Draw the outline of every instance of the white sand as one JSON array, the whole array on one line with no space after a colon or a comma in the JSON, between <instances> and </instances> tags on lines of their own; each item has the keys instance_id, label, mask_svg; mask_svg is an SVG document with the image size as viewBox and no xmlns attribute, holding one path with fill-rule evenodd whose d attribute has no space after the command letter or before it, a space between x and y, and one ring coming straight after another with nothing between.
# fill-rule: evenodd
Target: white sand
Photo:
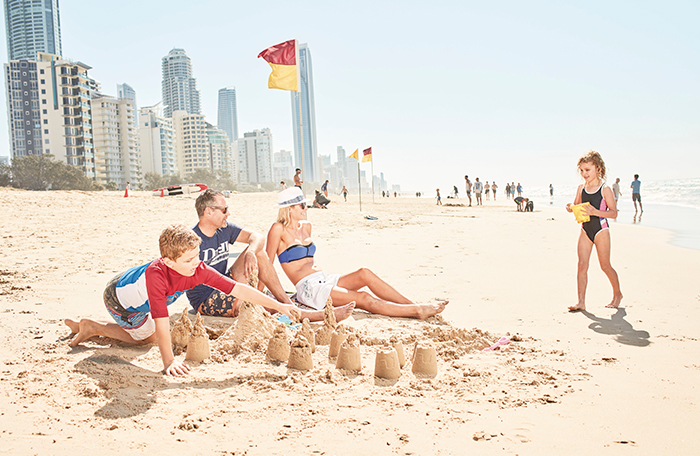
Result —
<instances>
[{"instance_id":1,"label":"white sand","mask_svg":"<svg viewBox=\"0 0 700 456\"><path fill-rule=\"evenodd\" d=\"M363 200L363 213L379 217L375 222L363 219L354 198L347 204L337 197L327 210L310 210L319 264L329 272L348 272L365 265L415 301L451 300L442 317L423 322L371 316L358 312L342 323L361 336L362 374L345 377L328 358L328 346L317 346L310 372L293 371L265 360L266 343L230 356L198 364L186 378L164 377L158 346L131 347L97 337L72 350L63 317L109 318L101 302L104 285L118 272L158 257L157 235L169 223L195 224L194 195L159 199L137 191L128 199L117 193L0 191L0 344L0 451L9 454L72 454L99 451L104 454L419 454L698 454L700 351L696 328L700 315L700 252L668 245L668 231L612 223L612 263L620 275L624 310L605 309L611 295L609 283L592 257L587 305L591 314L569 314L565 308L575 302L576 241L580 228L562 208L538 207L535 213L515 213L513 202L487 202L484 207L436 207L430 198L377 198L375 205ZM398 336L410 360L415 340L437 340L439 374L434 378L415 378L409 361L398 380L375 379L373 353L392 336ZM249 194L230 197L231 221L264 233L275 218L275 194ZM479 348L509 334L520 338L496 352L481 352ZM173 323L188 306L183 298L169 308ZM221 327L234 320L210 319L204 323Z\"/></svg>"}]
</instances>

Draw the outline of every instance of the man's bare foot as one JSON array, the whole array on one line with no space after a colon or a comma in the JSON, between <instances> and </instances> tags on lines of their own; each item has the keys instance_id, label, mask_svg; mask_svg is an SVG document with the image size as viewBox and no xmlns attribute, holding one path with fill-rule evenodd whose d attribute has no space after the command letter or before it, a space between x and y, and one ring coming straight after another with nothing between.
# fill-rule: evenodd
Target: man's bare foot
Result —
<instances>
[{"instance_id":1,"label":"man's bare foot","mask_svg":"<svg viewBox=\"0 0 700 456\"><path fill-rule=\"evenodd\" d=\"M440 313L444 310L449 301L442 301L442 302L422 304L417 304L417 318L423 320Z\"/></svg>"},{"instance_id":2,"label":"man's bare foot","mask_svg":"<svg viewBox=\"0 0 700 456\"><path fill-rule=\"evenodd\" d=\"M618 295L613 297L613 299L607 306L606 304L606 308L613 308L617 309L623 297L622 293Z\"/></svg>"},{"instance_id":3,"label":"man's bare foot","mask_svg":"<svg viewBox=\"0 0 700 456\"><path fill-rule=\"evenodd\" d=\"M574 306L569 306L568 308L569 312L574 312L585 311L586 309L585 305L584 303L580 303Z\"/></svg>"},{"instance_id":4,"label":"man's bare foot","mask_svg":"<svg viewBox=\"0 0 700 456\"><path fill-rule=\"evenodd\" d=\"M335 307L334 310L335 317L337 322L339 322L349 317L353 312L356 304L354 300L346 305Z\"/></svg>"},{"instance_id":5,"label":"man's bare foot","mask_svg":"<svg viewBox=\"0 0 700 456\"><path fill-rule=\"evenodd\" d=\"M77 333L74 338L70 341L69 346L75 347L81 343L81 342L99 334L97 330L99 325L100 324L96 322L88 319L81 319L79 323L78 329ZM67 319L65 324L68 324Z\"/></svg>"},{"instance_id":6,"label":"man's bare foot","mask_svg":"<svg viewBox=\"0 0 700 456\"><path fill-rule=\"evenodd\" d=\"M71 319L65 319L64 322L71 330L72 334L77 334L79 331L79 322L76 321Z\"/></svg>"}]
</instances>

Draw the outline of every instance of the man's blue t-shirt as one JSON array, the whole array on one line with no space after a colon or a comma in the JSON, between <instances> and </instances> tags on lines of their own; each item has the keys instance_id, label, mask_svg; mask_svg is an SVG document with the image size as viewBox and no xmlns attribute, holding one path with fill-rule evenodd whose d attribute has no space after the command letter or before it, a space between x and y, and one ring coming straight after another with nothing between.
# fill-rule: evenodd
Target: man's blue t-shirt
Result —
<instances>
[{"instance_id":1,"label":"man's blue t-shirt","mask_svg":"<svg viewBox=\"0 0 700 456\"><path fill-rule=\"evenodd\" d=\"M220 273L226 275L229 256L229 244L233 244L243 228L228 222L226 227L217 229L216 233L211 238L202 233L198 225L194 226L193 230L202 240L200 247L200 260ZM186 293L192 307L196 310L210 295L215 289L205 285L198 285Z\"/></svg>"},{"instance_id":2,"label":"man's blue t-shirt","mask_svg":"<svg viewBox=\"0 0 700 456\"><path fill-rule=\"evenodd\" d=\"M632 193L636 193L638 194L640 193L641 181L639 180L635 180L631 182L632 189Z\"/></svg>"}]
</instances>

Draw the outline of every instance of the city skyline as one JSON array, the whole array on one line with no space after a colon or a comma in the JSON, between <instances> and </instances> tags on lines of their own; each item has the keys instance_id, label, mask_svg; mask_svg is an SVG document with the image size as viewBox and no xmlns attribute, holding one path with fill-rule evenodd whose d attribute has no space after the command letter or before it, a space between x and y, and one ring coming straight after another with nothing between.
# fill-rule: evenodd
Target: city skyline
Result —
<instances>
[{"instance_id":1,"label":"city skyline","mask_svg":"<svg viewBox=\"0 0 700 456\"><path fill-rule=\"evenodd\" d=\"M351 7L317 4L296 23L287 21L297 8L277 1L264 13L249 5L224 5L214 18L203 7L179 1L145 4L128 1L110 13L107 25L89 19L95 13L70 0L61 1L61 20L64 57L92 64L91 75L108 88L125 80L135 89L143 106L160 101L160 60L173 46L185 49L193 61L202 98L202 112L212 121L219 87L237 86L240 132L269 127L279 149L292 150L291 114L287 98L265 87L270 68L254 57L269 45L295 38L313 48L318 142L319 155L333 155L339 145L350 153L356 148L373 147L376 173L383 171L387 181L426 191L437 186L460 185L464 174L500 181L521 180L524 185L577 182L575 160L588 149L600 150L612 173L639 173L646 178L694 177L700 168L697 102L700 95L696 82L700 73L697 52L700 42L693 20L700 6L680 1L632 8L624 4L596 2L505 2L496 6L474 2L432 5L427 8L395 2L373 3L361 1ZM153 17L166 17L169 28L161 30L152 26ZM247 19L233 29L228 20L232 11ZM352 32L359 25L374 31L368 36ZM127 55L131 65L123 65L115 55ZM264 20L267 25L263 30L252 25ZM7 131L2 131L2 143L8 144ZM127 13L138 6L140 15ZM225 48L211 43L230 42ZM187 37L177 31L187 27Z\"/></svg>"}]
</instances>

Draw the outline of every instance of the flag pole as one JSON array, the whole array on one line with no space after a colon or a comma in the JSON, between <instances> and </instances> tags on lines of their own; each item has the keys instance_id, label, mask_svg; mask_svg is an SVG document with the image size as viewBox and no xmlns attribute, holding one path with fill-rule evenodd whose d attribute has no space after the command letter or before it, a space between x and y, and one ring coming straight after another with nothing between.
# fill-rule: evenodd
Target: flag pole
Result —
<instances>
[{"instance_id":1,"label":"flag pole","mask_svg":"<svg viewBox=\"0 0 700 456\"><path fill-rule=\"evenodd\" d=\"M300 68L301 68L299 56L298 40L295 40L295 51L297 79L297 98L299 109L299 131L301 158L301 166L303 179L302 180L302 193L306 196L305 185L307 177L305 170L304 144L303 141L303 120L301 104L302 104L301 95L301 73Z\"/></svg>"},{"instance_id":2,"label":"flag pole","mask_svg":"<svg viewBox=\"0 0 700 456\"><path fill-rule=\"evenodd\" d=\"M357 161L358 169L358 193L359 197L360 213L361 211L361 186L360 169L360 165L359 156Z\"/></svg>"},{"instance_id":3,"label":"flag pole","mask_svg":"<svg viewBox=\"0 0 700 456\"><path fill-rule=\"evenodd\" d=\"M374 161L372 156L371 165L371 171L372 177L371 175L372 185L372 191L373 203L375 202L374 199L374 180L373 167L373 163Z\"/></svg>"}]
</instances>

